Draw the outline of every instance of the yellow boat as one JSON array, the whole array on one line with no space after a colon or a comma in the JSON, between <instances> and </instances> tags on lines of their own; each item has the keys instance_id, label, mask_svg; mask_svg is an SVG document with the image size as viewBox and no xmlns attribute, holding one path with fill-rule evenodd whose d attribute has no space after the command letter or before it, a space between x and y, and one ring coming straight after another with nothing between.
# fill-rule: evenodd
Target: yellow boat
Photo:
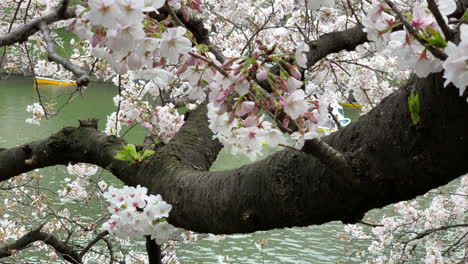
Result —
<instances>
[{"instance_id":1,"label":"yellow boat","mask_svg":"<svg viewBox=\"0 0 468 264\"><path fill-rule=\"evenodd\" d=\"M38 85L48 85L63 86L67 86L76 85L77 83L73 81L67 80L60 80L51 78L43 77L36 77L35 80L36 81Z\"/></svg>"},{"instance_id":2,"label":"yellow boat","mask_svg":"<svg viewBox=\"0 0 468 264\"><path fill-rule=\"evenodd\" d=\"M353 103L341 102L337 103L340 104L342 106L351 107L361 109L362 107L363 106L357 103Z\"/></svg>"}]
</instances>

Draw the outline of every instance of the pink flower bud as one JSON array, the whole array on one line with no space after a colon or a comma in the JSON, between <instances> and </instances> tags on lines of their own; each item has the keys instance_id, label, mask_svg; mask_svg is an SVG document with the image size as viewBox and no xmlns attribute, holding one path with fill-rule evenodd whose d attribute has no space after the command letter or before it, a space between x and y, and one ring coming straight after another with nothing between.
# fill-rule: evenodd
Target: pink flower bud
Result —
<instances>
[{"instance_id":1,"label":"pink flower bud","mask_svg":"<svg viewBox=\"0 0 468 264\"><path fill-rule=\"evenodd\" d=\"M311 122L315 124L318 124L319 121L316 115L314 114L316 113L311 113L310 118Z\"/></svg>"},{"instance_id":2,"label":"pink flower bud","mask_svg":"<svg viewBox=\"0 0 468 264\"><path fill-rule=\"evenodd\" d=\"M236 114L239 116L243 116L252 112L255 106L255 102L249 101L245 101L243 102L242 102L241 106L237 109Z\"/></svg>"},{"instance_id":3,"label":"pink flower bud","mask_svg":"<svg viewBox=\"0 0 468 264\"><path fill-rule=\"evenodd\" d=\"M279 87L277 88L279 88L285 91L285 92L289 92L288 86L287 84L287 80L284 79L280 77L278 79L279 84L278 85Z\"/></svg>"},{"instance_id":4,"label":"pink flower bud","mask_svg":"<svg viewBox=\"0 0 468 264\"><path fill-rule=\"evenodd\" d=\"M183 66L179 68L176 72L176 75L179 75L186 71L188 67L185 65L183 65Z\"/></svg>"},{"instance_id":5,"label":"pink flower bud","mask_svg":"<svg viewBox=\"0 0 468 264\"><path fill-rule=\"evenodd\" d=\"M221 92L216 99L217 103L222 102L233 92L234 88L234 84L232 84L229 88Z\"/></svg>"},{"instance_id":6,"label":"pink flower bud","mask_svg":"<svg viewBox=\"0 0 468 264\"><path fill-rule=\"evenodd\" d=\"M253 57L253 58L258 59L259 57L259 53L257 49L255 52L254 50Z\"/></svg>"},{"instance_id":7,"label":"pink flower bud","mask_svg":"<svg viewBox=\"0 0 468 264\"><path fill-rule=\"evenodd\" d=\"M255 116L251 116L244 120L244 122L243 122L245 127L253 127L257 125L257 118Z\"/></svg>"},{"instance_id":8,"label":"pink flower bud","mask_svg":"<svg viewBox=\"0 0 468 264\"><path fill-rule=\"evenodd\" d=\"M186 60L185 65L189 66L193 66L196 65L196 64L198 60L197 58L190 56L188 56L190 57Z\"/></svg>"},{"instance_id":9,"label":"pink flower bud","mask_svg":"<svg viewBox=\"0 0 468 264\"><path fill-rule=\"evenodd\" d=\"M97 46L99 42L98 32L96 32L93 36L91 41L91 45L93 48Z\"/></svg>"},{"instance_id":10,"label":"pink flower bud","mask_svg":"<svg viewBox=\"0 0 468 264\"><path fill-rule=\"evenodd\" d=\"M72 32L77 21L77 19L74 19L68 26L66 29L66 32Z\"/></svg>"},{"instance_id":11,"label":"pink flower bud","mask_svg":"<svg viewBox=\"0 0 468 264\"><path fill-rule=\"evenodd\" d=\"M299 80L300 80L302 76L300 72L296 66L290 65L289 64L288 69L290 74L295 78Z\"/></svg>"},{"instance_id":12,"label":"pink flower bud","mask_svg":"<svg viewBox=\"0 0 468 264\"><path fill-rule=\"evenodd\" d=\"M182 13L185 21L188 22L189 22L190 18L189 16L189 12L186 6L182 6Z\"/></svg>"},{"instance_id":13,"label":"pink flower bud","mask_svg":"<svg viewBox=\"0 0 468 264\"><path fill-rule=\"evenodd\" d=\"M270 105L269 109L270 111L274 111L276 108L276 104L273 98L272 97L268 97L268 98Z\"/></svg>"},{"instance_id":14,"label":"pink flower bud","mask_svg":"<svg viewBox=\"0 0 468 264\"><path fill-rule=\"evenodd\" d=\"M268 73L266 69L262 66L259 66L259 67L256 74L256 79L260 81L266 80L268 75Z\"/></svg>"},{"instance_id":15,"label":"pink flower bud","mask_svg":"<svg viewBox=\"0 0 468 264\"><path fill-rule=\"evenodd\" d=\"M286 116L283 121L284 122L282 122L284 127L288 127L289 125L290 119L288 115L286 115Z\"/></svg>"},{"instance_id":16,"label":"pink flower bud","mask_svg":"<svg viewBox=\"0 0 468 264\"><path fill-rule=\"evenodd\" d=\"M286 101L287 100L283 97L279 99L281 100L279 102L281 107L284 107L284 105Z\"/></svg>"}]
</instances>

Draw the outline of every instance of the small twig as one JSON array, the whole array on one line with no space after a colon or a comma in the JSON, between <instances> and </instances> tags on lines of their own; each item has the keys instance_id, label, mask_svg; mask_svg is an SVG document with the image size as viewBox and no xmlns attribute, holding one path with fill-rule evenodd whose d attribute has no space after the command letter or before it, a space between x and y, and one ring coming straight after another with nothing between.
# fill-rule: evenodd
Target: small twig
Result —
<instances>
[{"instance_id":1,"label":"small twig","mask_svg":"<svg viewBox=\"0 0 468 264\"><path fill-rule=\"evenodd\" d=\"M25 25L27 22L28 12L31 5L32 0L29 0L29 1L24 13L25 13L24 16L23 20Z\"/></svg>"},{"instance_id":2,"label":"small twig","mask_svg":"<svg viewBox=\"0 0 468 264\"><path fill-rule=\"evenodd\" d=\"M429 229L425 231L418 234L418 235L411 239L405 242L406 243L423 238L426 236L439 231L446 230L452 228L464 227L468 227L468 224L454 224L456 225L452 225L442 226L438 228Z\"/></svg>"},{"instance_id":3,"label":"small twig","mask_svg":"<svg viewBox=\"0 0 468 264\"><path fill-rule=\"evenodd\" d=\"M45 118L48 119L48 116L47 109L43 103L41 94L40 93L38 85L38 81L37 81L31 56L30 57L29 50L26 43L24 43L24 47L26 52L27 57L29 61L30 66L32 75L34 80L35 85L35 89L38 96L39 103L43 109Z\"/></svg>"},{"instance_id":4,"label":"small twig","mask_svg":"<svg viewBox=\"0 0 468 264\"><path fill-rule=\"evenodd\" d=\"M64 18L69 2L69 0L63 0L60 6L57 11L58 16L62 18L63 16Z\"/></svg>"},{"instance_id":5,"label":"small twig","mask_svg":"<svg viewBox=\"0 0 468 264\"><path fill-rule=\"evenodd\" d=\"M333 120L336 124L339 130L340 129L342 128L342 126L337 118L333 113L332 110L333 112L333 108L330 106L328 106L328 112L331 116Z\"/></svg>"},{"instance_id":6,"label":"small twig","mask_svg":"<svg viewBox=\"0 0 468 264\"><path fill-rule=\"evenodd\" d=\"M21 5L24 0L20 0L18 3L18 4L13 17L10 23L7 33L10 33L11 31L18 14L19 10ZM0 67L2 66L4 59L6 55L7 50L6 46L4 46L1 60L0 61Z\"/></svg>"},{"instance_id":7,"label":"small twig","mask_svg":"<svg viewBox=\"0 0 468 264\"><path fill-rule=\"evenodd\" d=\"M42 225L36 229L29 232L14 242L10 244L0 247L0 258L7 257L11 256L14 251L23 249L27 247L31 244L37 241L41 241L50 246L62 257L66 260L70 262L75 264L82 263L81 258L72 248L52 235L41 231Z\"/></svg>"},{"instance_id":8,"label":"small twig","mask_svg":"<svg viewBox=\"0 0 468 264\"><path fill-rule=\"evenodd\" d=\"M96 58L92 65L91 64L91 68L89 72L88 71L88 75L92 76L91 75L93 74L95 66L99 60L99 58Z\"/></svg>"},{"instance_id":9,"label":"small twig","mask_svg":"<svg viewBox=\"0 0 468 264\"><path fill-rule=\"evenodd\" d=\"M368 226L373 227L382 227L385 225L379 224L375 224L369 223L361 220L359 220L357 221L355 222L358 223Z\"/></svg>"},{"instance_id":10,"label":"small twig","mask_svg":"<svg viewBox=\"0 0 468 264\"><path fill-rule=\"evenodd\" d=\"M184 23L181 21L180 20L173 10L167 2L166 0L165 6L169 11L171 16L174 20L177 26L185 27Z\"/></svg>"},{"instance_id":11,"label":"small twig","mask_svg":"<svg viewBox=\"0 0 468 264\"><path fill-rule=\"evenodd\" d=\"M206 62L214 68L224 76L227 78L229 77L229 75L226 71L215 64L215 63L204 57L192 52L189 52L190 55L194 57L202 60Z\"/></svg>"},{"instance_id":12,"label":"small twig","mask_svg":"<svg viewBox=\"0 0 468 264\"><path fill-rule=\"evenodd\" d=\"M0 36L0 47L16 44L14 43L21 43L27 41L29 37L36 33L40 30L39 25L41 23L51 24L60 21L76 17L75 11L77 7L71 7L66 9L64 16L60 17L57 12L58 11L53 11L41 17L37 18L7 34Z\"/></svg>"},{"instance_id":13,"label":"small twig","mask_svg":"<svg viewBox=\"0 0 468 264\"><path fill-rule=\"evenodd\" d=\"M81 251L80 256L83 257L95 244L101 240L106 236L109 234L107 230L102 232L98 234L97 235L93 240L89 242L87 246Z\"/></svg>"},{"instance_id":14,"label":"small twig","mask_svg":"<svg viewBox=\"0 0 468 264\"><path fill-rule=\"evenodd\" d=\"M118 134L119 114L121 106L121 100L119 100L118 106L117 110L116 115L115 127L116 135ZM121 99L122 91L121 80L121 76L119 73L118 80L119 99Z\"/></svg>"},{"instance_id":15,"label":"small twig","mask_svg":"<svg viewBox=\"0 0 468 264\"><path fill-rule=\"evenodd\" d=\"M55 48L55 42L51 36L50 31L46 22L42 22L38 25L40 29L43 34L44 41L46 42L47 46L48 59L57 63L61 65L65 68L70 71L75 75L77 84L79 86L85 86L90 82L89 77L87 72L83 70L79 67L74 64L69 60L62 57L56 53Z\"/></svg>"},{"instance_id":16,"label":"small twig","mask_svg":"<svg viewBox=\"0 0 468 264\"><path fill-rule=\"evenodd\" d=\"M445 21L437 5L434 0L427 0L429 10L431 11L435 18L437 22L445 36L447 41L453 40L454 34Z\"/></svg>"}]
</instances>

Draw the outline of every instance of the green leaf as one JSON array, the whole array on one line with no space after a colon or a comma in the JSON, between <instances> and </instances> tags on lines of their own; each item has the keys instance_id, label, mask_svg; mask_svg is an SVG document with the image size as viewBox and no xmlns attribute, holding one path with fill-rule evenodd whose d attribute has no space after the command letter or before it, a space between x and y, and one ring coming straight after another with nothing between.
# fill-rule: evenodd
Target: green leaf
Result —
<instances>
[{"instance_id":1,"label":"green leaf","mask_svg":"<svg viewBox=\"0 0 468 264\"><path fill-rule=\"evenodd\" d=\"M408 99L408 103L410 114L411 112L411 117L414 125L417 125L420 121L420 105L419 96L418 92L412 91Z\"/></svg>"},{"instance_id":2,"label":"green leaf","mask_svg":"<svg viewBox=\"0 0 468 264\"><path fill-rule=\"evenodd\" d=\"M203 44L200 44L196 45L197 49L202 52L207 52L209 51L209 47Z\"/></svg>"},{"instance_id":3,"label":"green leaf","mask_svg":"<svg viewBox=\"0 0 468 264\"><path fill-rule=\"evenodd\" d=\"M431 46L435 48L445 48L447 44L447 43L443 36L436 30L428 26L426 28L427 33L431 36L428 38L426 38L427 43L426 46Z\"/></svg>"},{"instance_id":4,"label":"green leaf","mask_svg":"<svg viewBox=\"0 0 468 264\"><path fill-rule=\"evenodd\" d=\"M129 145L124 146L124 150L128 151L126 152L128 153L132 156L134 157L138 154L137 153L135 145L131 144L127 144Z\"/></svg>"},{"instance_id":5,"label":"green leaf","mask_svg":"<svg viewBox=\"0 0 468 264\"><path fill-rule=\"evenodd\" d=\"M155 152L156 151L146 149L146 151L145 149L141 156L141 160L140 161L145 159L146 158L154 154Z\"/></svg>"},{"instance_id":6,"label":"green leaf","mask_svg":"<svg viewBox=\"0 0 468 264\"><path fill-rule=\"evenodd\" d=\"M135 145L131 144L129 144L123 146L123 150L117 151L117 155L114 156L115 159L120 160L127 161L133 164L140 162L146 158L156 153L152 150L146 150L143 152L137 152L136 149Z\"/></svg>"},{"instance_id":7,"label":"green leaf","mask_svg":"<svg viewBox=\"0 0 468 264\"><path fill-rule=\"evenodd\" d=\"M468 9L466 10L465 10L464 14L461 20L463 22L468 22Z\"/></svg>"}]
</instances>

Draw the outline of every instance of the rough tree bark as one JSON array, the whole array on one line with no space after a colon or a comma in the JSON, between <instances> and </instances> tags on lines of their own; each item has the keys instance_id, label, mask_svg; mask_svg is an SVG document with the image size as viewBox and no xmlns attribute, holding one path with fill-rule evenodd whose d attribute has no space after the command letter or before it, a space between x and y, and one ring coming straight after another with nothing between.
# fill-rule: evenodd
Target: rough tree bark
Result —
<instances>
[{"instance_id":1,"label":"rough tree bark","mask_svg":"<svg viewBox=\"0 0 468 264\"><path fill-rule=\"evenodd\" d=\"M142 185L147 187L151 193L160 193L173 207L169 221L176 226L200 232L221 233L241 233L295 226L304 226L336 220L351 222L361 218L366 211L399 201L409 199L449 182L468 171L468 164L464 159L468 153L468 126L465 121L468 113L468 105L465 98L460 97L454 87L443 88L442 74L434 74L424 79L413 78L403 87L382 101L380 105L358 121L323 139L329 144L343 153L353 166L353 175L337 175L333 169L322 164L314 157L308 154L308 142L302 151L283 150L255 163L232 170L216 172L207 172L221 147L207 127L206 108L202 106L190 113L186 123L181 130L169 144L157 150L156 154L134 166L111 158L125 141L113 136L107 136L94 127L94 122L82 122L79 128L68 127L47 139L0 151L0 181L33 169L72 162L86 162L96 164L110 171L128 185ZM407 99L411 90L419 91L421 103L421 123L413 125L408 108ZM346 180L351 176L354 182Z\"/></svg>"}]
</instances>

